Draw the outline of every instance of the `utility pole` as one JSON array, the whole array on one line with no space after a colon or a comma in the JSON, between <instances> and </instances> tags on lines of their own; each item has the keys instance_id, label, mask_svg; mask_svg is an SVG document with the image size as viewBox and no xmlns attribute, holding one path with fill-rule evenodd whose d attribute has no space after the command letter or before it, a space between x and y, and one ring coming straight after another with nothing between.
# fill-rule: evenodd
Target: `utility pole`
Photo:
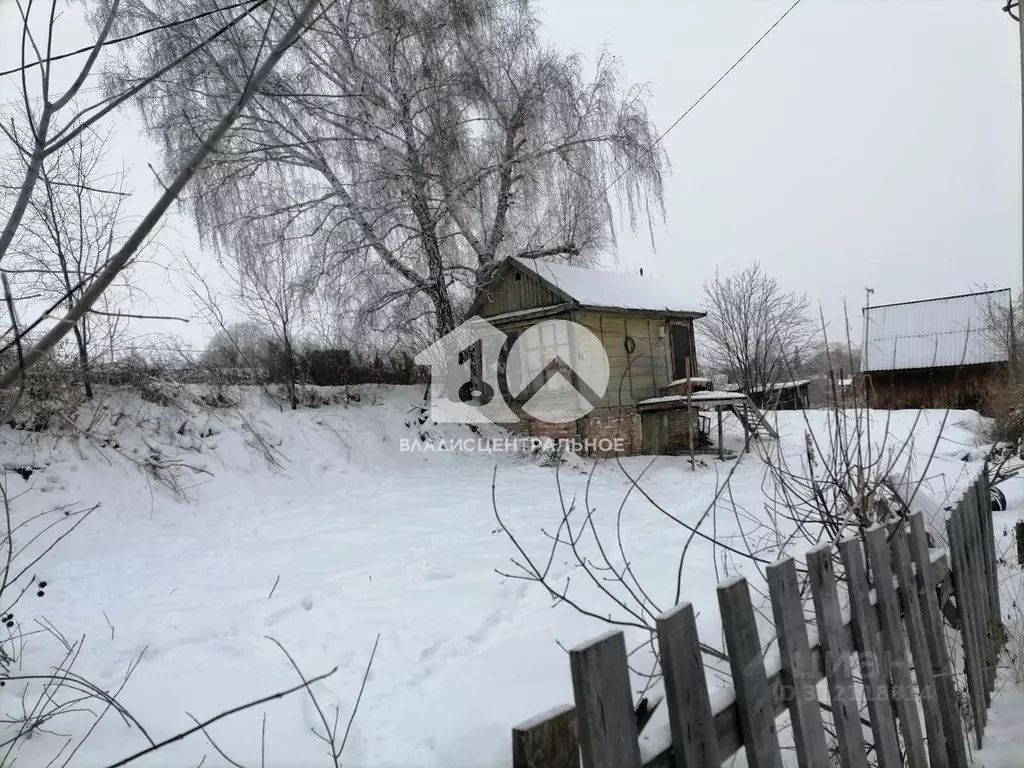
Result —
<instances>
[{"instance_id":1,"label":"utility pole","mask_svg":"<svg viewBox=\"0 0 1024 768\"><path fill-rule=\"evenodd\" d=\"M1019 32L1019 40L1021 56L1021 103L1022 125L1022 197L1021 201L1022 205L1021 209L1022 213L1021 231L1022 237L1022 286L1024 286L1024 24L1020 20L1020 0L1010 0L1007 5L1008 10L1011 4L1017 8L1017 17Z\"/></svg>"},{"instance_id":2,"label":"utility pole","mask_svg":"<svg viewBox=\"0 0 1024 768\"><path fill-rule=\"evenodd\" d=\"M1019 32L1021 81L1021 106L1022 128L1022 146L1021 169L1022 187L1021 210L1022 215L1021 226L1021 268L1022 286L1024 286L1024 25L1020 20L1021 15L1020 10L1021 0L1008 0L1002 9L1018 23Z\"/></svg>"}]
</instances>

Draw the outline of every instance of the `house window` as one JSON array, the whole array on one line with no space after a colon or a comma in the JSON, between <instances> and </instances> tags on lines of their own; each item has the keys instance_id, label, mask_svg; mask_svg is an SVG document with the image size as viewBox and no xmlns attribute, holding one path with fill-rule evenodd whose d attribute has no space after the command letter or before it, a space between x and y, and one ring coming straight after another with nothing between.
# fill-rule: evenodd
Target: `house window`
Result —
<instances>
[{"instance_id":1,"label":"house window","mask_svg":"<svg viewBox=\"0 0 1024 768\"><path fill-rule=\"evenodd\" d=\"M571 364L568 330L564 323L550 324L542 323L531 328L524 337L520 331L509 333L510 339L506 346L504 374L511 395L521 401L529 398L543 386L544 381L534 382L538 375L553 361L560 358L567 367ZM517 341L516 347L513 351L512 345Z\"/></svg>"}]
</instances>

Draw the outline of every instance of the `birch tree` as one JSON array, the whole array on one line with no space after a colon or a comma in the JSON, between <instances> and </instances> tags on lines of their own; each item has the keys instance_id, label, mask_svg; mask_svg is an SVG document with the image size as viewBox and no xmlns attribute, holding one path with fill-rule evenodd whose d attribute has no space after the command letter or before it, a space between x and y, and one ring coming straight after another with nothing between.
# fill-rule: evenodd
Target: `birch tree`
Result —
<instances>
[{"instance_id":1,"label":"birch tree","mask_svg":"<svg viewBox=\"0 0 1024 768\"><path fill-rule=\"evenodd\" d=\"M201 171L188 201L200 230L223 254L273 243L302 258L311 254L310 285L345 302L358 295L363 313L390 325L429 312L434 332L444 334L456 324L470 297L489 281L496 265L508 256L586 260L613 243L618 226L636 227L663 213L662 185L667 163L648 112L646 89L621 85L619 61L604 53L588 69L582 57L543 44L534 5L526 0L336 0L294 46L240 117L239 130L222 143ZM258 24L233 28L141 100L148 131L165 143L166 161L173 164L188 147L192 135L214 121L218 94L235 89L247 72L246 52L259 44ZM161 23L199 0L123 0L131 14L119 17L118 34ZM137 67L151 70L193 41L186 36L169 47L145 37L136 44ZM258 13L272 15L277 5L266 5ZM130 83L132 71L118 75Z\"/></svg>"},{"instance_id":2,"label":"birch tree","mask_svg":"<svg viewBox=\"0 0 1024 768\"><path fill-rule=\"evenodd\" d=\"M176 32L204 19L217 19L217 28L176 48L159 66L141 71L121 88L113 84L106 97L85 104L82 91L127 9L119 0L110 0L94 8L93 21L97 31L95 42L81 51L64 54L53 49L58 3L34 7L32 3L16 4L22 19L21 64L15 71L21 79L20 115L2 115L0 131L22 172L5 183L0 204L0 267L7 268L11 248L24 224L47 160L98 126L120 106L135 97L144 97L147 89L174 73L233 27L252 21L253 6L211 13L182 21L180 14L161 28L174 40ZM233 91L223 90L213 110L213 120L203 132L190 134L190 143L176 159L162 193L130 233L120 239L98 271L91 276L74 302L30 347L26 344L29 334L49 320L60 303L25 325L16 319L15 301L3 277L11 325L2 352L17 347L17 364L0 373L0 388L7 389L22 381L26 371L41 360L73 330L106 293L142 247L214 148L232 131L240 115L283 56L313 18L320 4L319 0L305 0L262 20L260 42L246 53L247 70ZM63 86L54 75L54 63L80 54L83 61ZM160 30L138 30L145 37Z\"/></svg>"}]
</instances>

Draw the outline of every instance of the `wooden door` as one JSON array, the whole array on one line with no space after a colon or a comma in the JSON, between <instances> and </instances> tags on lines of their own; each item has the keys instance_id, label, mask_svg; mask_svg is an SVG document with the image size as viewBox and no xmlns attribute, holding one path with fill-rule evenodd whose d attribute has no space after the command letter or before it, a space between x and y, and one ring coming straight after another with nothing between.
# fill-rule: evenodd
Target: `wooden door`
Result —
<instances>
[{"instance_id":1,"label":"wooden door","mask_svg":"<svg viewBox=\"0 0 1024 768\"><path fill-rule=\"evenodd\" d=\"M697 365L693 340L692 326L688 324L674 324L669 326L673 365L672 380L686 379L686 359L690 357L690 376L697 376Z\"/></svg>"}]
</instances>

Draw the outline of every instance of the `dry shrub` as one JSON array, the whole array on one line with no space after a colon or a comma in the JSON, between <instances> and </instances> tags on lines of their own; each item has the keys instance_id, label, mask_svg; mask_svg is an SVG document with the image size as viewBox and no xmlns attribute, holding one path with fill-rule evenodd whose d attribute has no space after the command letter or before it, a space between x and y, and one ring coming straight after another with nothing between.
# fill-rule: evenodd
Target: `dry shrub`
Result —
<instances>
[{"instance_id":1,"label":"dry shrub","mask_svg":"<svg viewBox=\"0 0 1024 768\"><path fill-rule=\"evenodd\" d=\"M984 403L984 412L993 419L988 436L993 442L1005 442L1017 445L1024 436L1024 384L1003 383L990 389Z\"/></svg>"}]
</instances>

